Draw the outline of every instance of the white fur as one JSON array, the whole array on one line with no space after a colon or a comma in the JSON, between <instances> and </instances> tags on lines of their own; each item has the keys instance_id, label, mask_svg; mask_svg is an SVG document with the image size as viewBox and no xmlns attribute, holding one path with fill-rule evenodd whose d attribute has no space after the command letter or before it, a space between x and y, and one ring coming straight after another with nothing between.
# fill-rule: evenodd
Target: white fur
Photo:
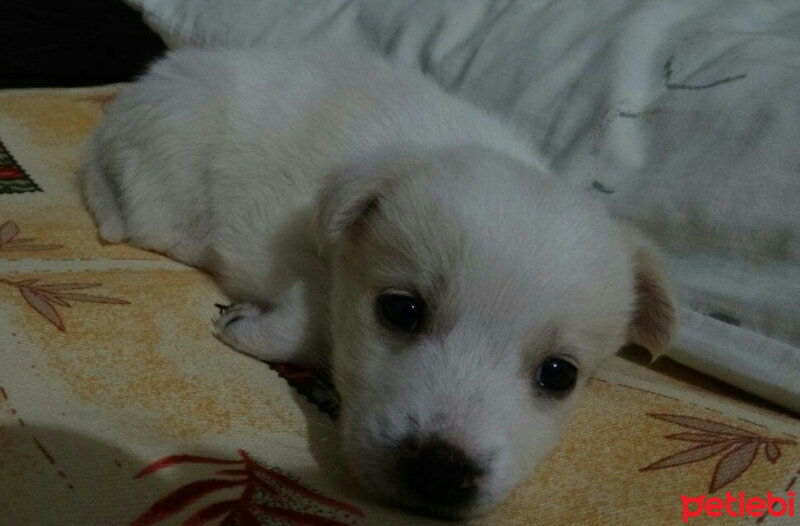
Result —
<instances>
[{"instance_id":1,"label":"white fur","mask_svg":"<svg viewBox=\"0 0 800 526\"><path fill-rule=\"evenodd\" d=\"M379 497L436 514L459 517L484 513L506 495L554 445L576 399L575 392L561 399L540 392L532 376L545 355L563 354L579 365L578 392L598 363L628 341L634 313L641 308L636 286L638 251L652 252L635 236L617 226L600 205L551 177L528 145L507 127L471 106L449 96L421 75L366 55L309 48L278 53L247 50L186 50L172 53L117 97L89 144L84 193L104 239L153 249L214 273L229 294L242 303L225 311L217 325L221 340L261 359L330 364L342 398L341 432L342 458L360 483ZM410 436L437 436L462 449L482 467L477 500L458 509L422 501L400 482L393 468L397 443ZM420 293L431 315L431 329L415 336L399 335L376 322L375 297L389 287ZM670 331L675 320L659 310L667 322L637 332ZM647 275L653 284L663 283L663 274Z\"/></svg>"}]
</instances>

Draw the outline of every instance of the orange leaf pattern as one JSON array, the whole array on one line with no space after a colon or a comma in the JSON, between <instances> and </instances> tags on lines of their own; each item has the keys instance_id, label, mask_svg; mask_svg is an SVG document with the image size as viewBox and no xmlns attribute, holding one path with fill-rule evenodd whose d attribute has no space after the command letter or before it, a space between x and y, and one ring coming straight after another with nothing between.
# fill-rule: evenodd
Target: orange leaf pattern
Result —
<instances>
[{"instance_id":1,"label":"orange leaf pattern","mask_svg":"<svg viewBox=\"0 0 800 526\"><path fill-rule=\"evenodd\" d=\"M781 456L781 452L779 448L775 444L771 443L767 443L765 447L765 453L769 461L774 464Z\"/></svg>"},{"instance_id":2,"label":"orange leaf pattern","mask_svg":"<svg viewBox=\"0 0 800 526\"><path fill-rule=\"evenodd\" d=\"M7 221L0 226L0 252L23 251L44 251L62 248L62 245L29 244L35 239L29 238L17 238L20 230L17 224L12 221Z\"/></svg>"},{"instance_id":3,"label":"orange leaf pattern","mask_svg":"<svg viewBox=\"0 0 800 526\"><path fill-rule=\"evenodd\" d=\"M742 429L709 420L687 416L666 414L649 414L651 417L680 425L687 428L698 430L707 434L729 435L734 436L748 436L755 437L760 435Z\"/></svg>"},{"instance_id":4,"label":"orange leaf pattern","mask_svg":"<svg viewBox=\"0 0 800 526\"><path fill-rule=\"evenodd\" d=\"M726 441L728 438L725 436L718 436L710 434L688 432L690 433L681 433L666 435L665 438L672 440L676 440L688 442L705 443L718 443Z\"/></svg>"},{"instance_id":5,"label":"orange leaf pattern","mask_svg":"<svg viewBox=\"0 0 800 526\"><path fill-rule=\"evenodd\" d=\"M744 473L751 465L755 459L761 444L757 441L751 441L742 443L722 456L715 469L709 489L712 493L736 479Z\"/></svg>"},{"instance_id":6,"label":"orange leaf pattern","mask_svg":"<svg viewBox=\"0 0 800 526\"><path fill-rule=\"evenodd\" d=\"M662 469L700 461L717 455L726 450L731 449L732 442L723 442L697 446L677 453L661 459L643 468L641 471Z\"/></svg>"},{"instance_id":7,"label":"orange leaf pattern","mask_svg":"<svg viewBox=\"0 0 800 526\"><path fill-rule=\"evenodd\" d=\"M19 286L20 293L27 303L61 331L65 330L63 322L57 311L46 297L28 286Z\"/></svg>"},{"instance_id":8,"label":"orange leaf pattern","mask_svg":"<svg viewBox=\"0 0 800 526\"><path fill-rule=\"evenodd\" d=\"M31 307L62 332L66 330L62 319L55 306L70 307L69 301L78 302L99 303L121 305L130 304L127 300L120 299L103 296L69 292L69 291L100 287L100 283L71 283L49 284L38 284L39 280L35 279L27 279L15 282L0 278L0 282L17 288L23 298Z\"/></svg>"},{"instance_id":9,"label":"orange leaf pattern","mask_svg":"<svg viewBox=\"0 0 800 526\"><path fill-rule=\"evenodd\" d=\"M0 246L4 245L15 238L19 234L19 229L17 225L12 221L8 221L1 226L0 227Z\"/></svg>"},{"instance_id":10,"label":"orange leaf pattern","mask_svg":"<svg viewBox=\"0 0 800 526\"><path fill-rule=\"evenodd\" d=\"M755 460L762 445L767 459L774 464L781 456L780 445L793 446L797 444L794 440L774 438L711 420L681 415L651 413L647 415L694 431L665 435L666 439L688 442L696 445L658 460L639 470L650 471L674 467L699 462L716 456L720 457L714 469L708 491L713 493L735 480L748 470Z\"/></svg>"}]
</instances>

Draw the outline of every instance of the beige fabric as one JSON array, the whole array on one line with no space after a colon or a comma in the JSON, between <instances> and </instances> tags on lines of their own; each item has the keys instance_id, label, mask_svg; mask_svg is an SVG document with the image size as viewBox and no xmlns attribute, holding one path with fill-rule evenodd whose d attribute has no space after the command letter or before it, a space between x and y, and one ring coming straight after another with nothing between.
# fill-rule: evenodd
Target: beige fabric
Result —
<instances>
[{"instance_id":1,"label":"beige fabric","mask_svg":"<svg viewBox=\"0 0 800 526\"><path fill-rule=\"evenodd\" d=\"M101 246L76 189L81 144L102 115L102 104L116 92L112 86L92 89L11 91L0 94L0 141L42 192L0 194L0 398L0 524L128 524L141 517L141 523L178 524L208 505L227 500L234 502L210 523L218 523L244 508L271 524L323 524L322 517L353 524L423 524L431 521L378 506L323 474L306 446L306 420L287 384L265 365L229 350L210 335L213 303L226 300L206 275L156 255L124 246ZM614 358L591 382L562 442L543 466L495 514L474 524L682 524L681 495L743 493L753 498L800 488L800 424L795 417L737 398L705 378L666 361L649 370L630 359ZM227 460L231 464L208 464L192 458L174 458L157 471L135 478L148 465L168 455L192 455ZM243 480L248 483L216 489L203 479ZM312 408L306 412L325 425L327 418ZM150 506L190 483L157 508ZM670 456L690 448L698 448L680 458ZM303 522L291 513L313 514ZM711 521L701 517L689 521L700 525ZM768 516L764 524L782 522ZM300 483L281 478L277 470Z\"/></svg>"}]
</instances>

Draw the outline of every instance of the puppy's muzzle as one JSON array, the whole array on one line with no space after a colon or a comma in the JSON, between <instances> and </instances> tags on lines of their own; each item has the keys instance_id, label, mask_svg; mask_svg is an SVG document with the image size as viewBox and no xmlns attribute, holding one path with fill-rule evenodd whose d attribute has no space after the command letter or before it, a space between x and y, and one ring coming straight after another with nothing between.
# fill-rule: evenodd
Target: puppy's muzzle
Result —
<instances>
[{"instance_id":1,"label":"puppy's muzzle","mask_svg":"<svg viewBox=\"0 0 800 526\"><path fill-rule=\"evenodd\" d=\"M440 439L429 439L423 442L408 438L401 447L400 462L402 482L428 505L452 507L463 507L469 505L475 498L478 491L478 479L482 473L481 469L459 448Z\"/></svg>"}]
</instances>

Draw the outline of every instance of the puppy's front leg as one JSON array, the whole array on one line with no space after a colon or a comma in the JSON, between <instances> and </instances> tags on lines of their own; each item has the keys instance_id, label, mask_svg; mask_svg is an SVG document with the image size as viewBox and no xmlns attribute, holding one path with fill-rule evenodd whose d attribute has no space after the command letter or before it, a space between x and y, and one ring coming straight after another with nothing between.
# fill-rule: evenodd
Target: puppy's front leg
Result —
<instances>
[{"instance_id":1,"label":"puppy's front leg","mask_svg":"<svg viewBox=\"0 0 800 526\"><path fill-rule=\"evenodd\" d=\"M216 337L234 349L263 361L286 362L308 365L319 365L324 359L324 330L321 330L321 315L317 313L319 306L314 304L304 284L298 283L293 286L277 305L270 307L263 307L249 303L238 303L228 306L221 306L220 316L214 321Z\"/></svg>"}]
</instances>

